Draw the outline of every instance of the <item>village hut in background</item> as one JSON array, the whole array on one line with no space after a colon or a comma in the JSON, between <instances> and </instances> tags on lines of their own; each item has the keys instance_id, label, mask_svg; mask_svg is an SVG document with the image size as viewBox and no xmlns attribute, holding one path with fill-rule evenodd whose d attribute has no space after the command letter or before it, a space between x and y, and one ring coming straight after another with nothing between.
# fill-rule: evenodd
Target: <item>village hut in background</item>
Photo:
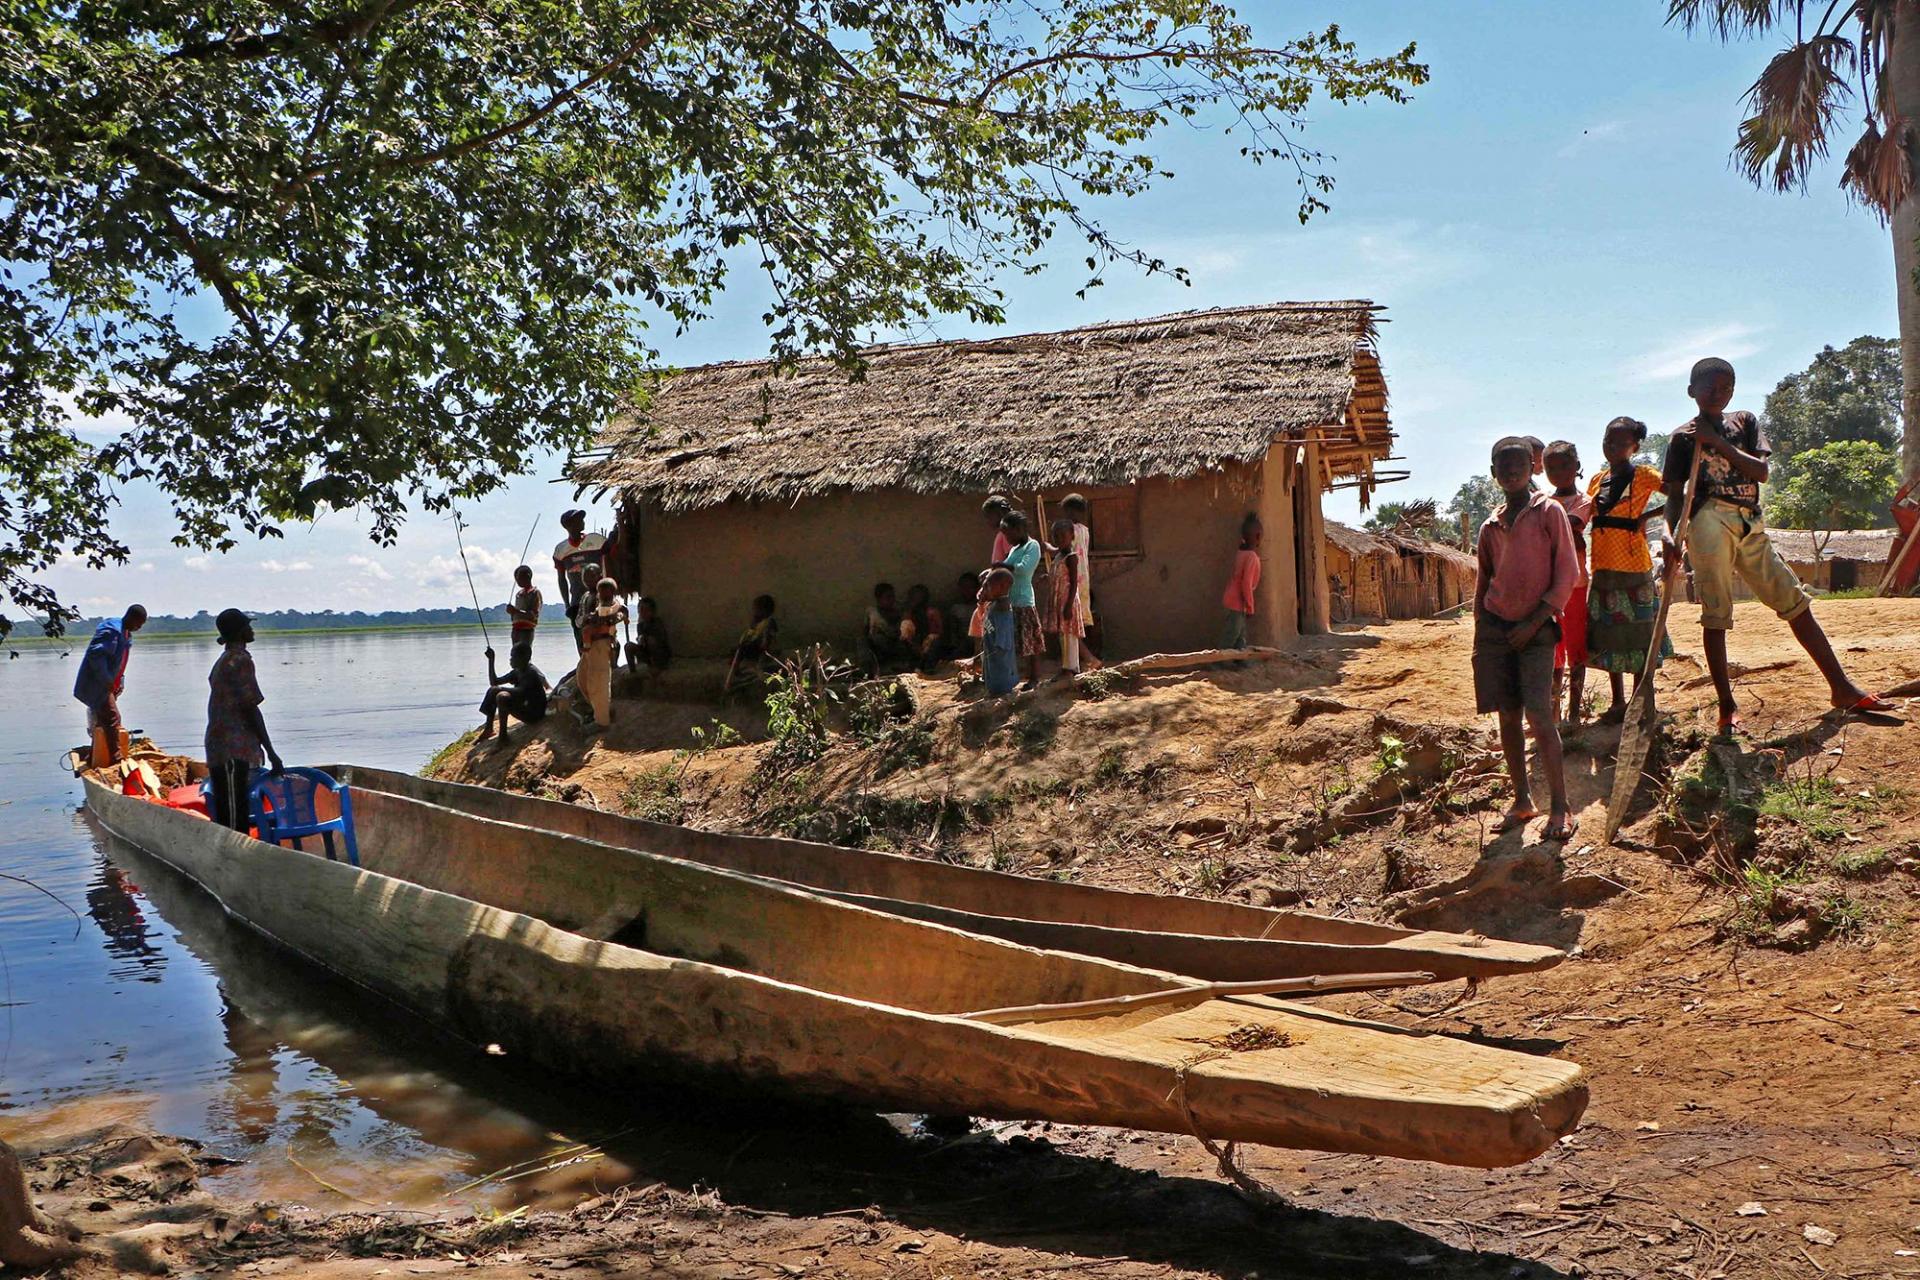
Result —
<instances>
[{"instance_id":1,"label":"village hut in background","mask_svg":"<svg viewBox=\"0 0 1920 1280\"><path fill-rule=\"evenodd\" d=\"M1327 629L1330 617L1322 495L1351 487L1367 502L1393 445L1371 302L1342 300L1210 310L1033 335L869 348L861 381L825 359L782 371L767 362L721 363L662 375L644 405L618 416L570 470L581 487L621 494L622 527L637 547L640 587L660 600L679 650L715 656L729 651L757 592L777 597L784 639L846 642L857 631L874 582L927 583L944 603L960 574L984 568L993 540L978 511L985 494L1007 492L1037 520L1072 490L1091 499L1094 595L1108 657L1209 647L1221 632L1221 597L1244 513L1259 512L1266 527L1254 642L1272 644Z\"/></svg>"},{"instance_id":2,"label":"village hut in background","mask_svg":"<svg viewBox=\"0 0 1920 1280\"><path fill-rule=\"evenodd\" d=\"M1473 599L1478 567L1474 558L1456 548L1402 531L1370 532L1327 521L1327 555L1333 620L1361 622L1430 617Z\"/></svg>"},{"instance_id":3,"label":"village hut in background","mask_svg":"<svg viewBox=\"0 0 1920 1280\"><path fill-rule=\"evenodd\" d=\"M1822 590L1877 589L1885 574L1898 530L1882 529L1833 531L1829 534L1812 530L1769 529L1769 535L1778 551L1805 585ZM1736 598L1752 599L1751 593L1736 575Z\"/></svg>"}]
</instances>

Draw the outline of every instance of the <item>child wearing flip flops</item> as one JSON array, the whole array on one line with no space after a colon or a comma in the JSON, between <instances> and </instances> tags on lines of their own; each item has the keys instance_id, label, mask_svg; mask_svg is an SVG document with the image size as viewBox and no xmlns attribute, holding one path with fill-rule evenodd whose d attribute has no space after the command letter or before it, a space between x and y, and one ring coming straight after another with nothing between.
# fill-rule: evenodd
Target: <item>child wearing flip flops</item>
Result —
<instances>
[{"instance_id":1,"label":"child wearing flip flops","mask_svg":"<svg viewBox=\"0 0 1920 1280\"><path fill-rule=\"evenodd\" d=\"M1473 670L1478 711L1497 713L1503 751L1515 795L1497 830L1519 829L1538 814L1530 795L1525 729L1531 729L1550 792L1550 816L1542 838L1560 842L1572 836L1562 750L1552 699L1554 654L1561 635L1557 618L1567 607L1580 578L1570 522L1563 506L1533 487L1533 449L1524 437L1506 437L1493 447L1491 474L1505 496L1505 504L1484 522L1478 537Z\"/></svg>"},{"instance_id":2,"label":"child wearing flip flops","mask_svg":"<svg viewBox=\"0 0 1920 1280\"><path fill-rule=\"evenodd\" d=\"M1760 492L1769 475L1770 445L1755 416L1743 411L1727 412L1735 387L1735 372L1728 361L1709 357L1692 367L1688 391L1697 404L1698 414L1673 432L1662 467L1669 512L1679 513L1696 450L1701 451L1687 548L1702 609L1703 647L1718 700L1720 736L1731 736L1742 727L1731 686L1726 638L1733 621L1733 578L1737 572L1757 597L1784 619L1828 683L1832 707L1842 714L1897 720L1895 705L1860 688L1845 671L1811 609L1810 597L1770 541L1760 509Z\"/></svg>"}]
</instances>

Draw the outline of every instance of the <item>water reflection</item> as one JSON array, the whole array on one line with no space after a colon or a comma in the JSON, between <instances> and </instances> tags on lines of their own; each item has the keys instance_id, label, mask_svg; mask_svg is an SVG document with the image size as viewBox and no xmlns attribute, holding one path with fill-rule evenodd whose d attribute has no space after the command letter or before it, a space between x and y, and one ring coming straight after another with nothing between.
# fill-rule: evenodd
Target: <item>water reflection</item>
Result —
<instances>
[{"instance_id":1,"label":"water reflection","mask_svg":"<svg viewBox=\"0 0 1920 1280\"><path fill-rule=\"evenodd\" d=\"M100 928L108 954L119 963L108 968L108 976L116 980L160 981L166 966L166 954L156 943L154 930L142 910L138 890L124 869L113 864L103 855L97 861L94 878L86 892L87 913Z\"/></svg>"}]
</instances>

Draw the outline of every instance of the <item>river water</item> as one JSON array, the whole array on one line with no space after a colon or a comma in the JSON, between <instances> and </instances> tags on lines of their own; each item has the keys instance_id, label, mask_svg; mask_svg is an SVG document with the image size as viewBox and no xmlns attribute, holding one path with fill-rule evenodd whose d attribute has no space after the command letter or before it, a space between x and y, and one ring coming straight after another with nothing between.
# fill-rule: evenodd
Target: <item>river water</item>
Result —
<instances>
[{"instance_id":1,"label":"river water","mask_svg":"<svg viewBox=\"0 0 1920 1280\"><path fill-rule=\"evenodd\" d=\"M58 758L84 739L84 712L69 693L84 639L67 651L34 644L0 670L0 871L35 883L0 882L0 1125L30 1137L34 1128L114 1118L197 1139L241 1164L220 1176L221 1192L343 1204L315 1180L317 1176L375 1204L427 1204L451 1192L467 1201L542 1203L632 1175L608 1159L463 1192L464 1184L518 1162L551 1163L544 1155L627 1122L593 1102L478 1059L469 1047L441 1043L272 950L177 875L102 832L80 808L81 788ZM262 636L253 646L270 734L288 764L345 761L415 771L451 739L475 725L486 670L476 633L388 632L339 635ZM121 707L128 727L146 732L164 749L199 754L210 666L218 651L210 638L137 642ZM552 680L571 667L571 638L565 627L542 627L535 661Z\"/></svg>"}]
</instances>

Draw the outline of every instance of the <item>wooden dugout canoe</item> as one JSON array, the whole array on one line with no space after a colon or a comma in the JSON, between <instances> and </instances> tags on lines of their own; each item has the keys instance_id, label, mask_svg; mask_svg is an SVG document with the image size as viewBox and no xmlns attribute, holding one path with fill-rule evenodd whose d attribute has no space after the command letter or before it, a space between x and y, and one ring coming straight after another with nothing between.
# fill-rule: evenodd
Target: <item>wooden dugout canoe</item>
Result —
<instances>
[{"instance_id":1,"label":"wooden dugout canoe","mask_svg":"<svg viewBox=\"0 0 1920 1280\"><path fill-rule=\"evenodd\" d=\"M1542 970L1561 963L1566 953L1553 947L1381 924L1204 899L1070 884L893 854L804 841L709 832L642 820L574 804L354 765L328 766L328 770L360 791L380 791L443 806L468 814L802 885L827 896L1022 944L1094 956L1211 981L1245 981L1296 976L1420 969L1443 979L1492 977Z\"/></svg>"},{"instance_id":2,"label":"wooden dugout canoe","mask_svg":"<svg viewBox=\"0 0 1920 1280\"><path fill-rule=\"evenodd\" d=\"M1214 1138L1496 1168L1536 1156L1577 1123L1588 1094L1578 1065L1386 1026L1260 996L996 1025L954 1016L966 1010L1139 994L1190 980L1109 961L1035 949L841 902L770 880L487 819L372 789L354 797L362 868L251 839L159 804L123 795L88 777L87 802L106 828L196 880L233 916L289 950L472 1042L618 1088L658 1088L661 1073L678 1069L754 1087L777 1086L877 1108L971 1114L1190 1132L1183 1101L1201 1131ZM1234 1053L1212 1043L1249 1026L1268 1029L1270 1047Z\"/></svg>"}]
</instances>

